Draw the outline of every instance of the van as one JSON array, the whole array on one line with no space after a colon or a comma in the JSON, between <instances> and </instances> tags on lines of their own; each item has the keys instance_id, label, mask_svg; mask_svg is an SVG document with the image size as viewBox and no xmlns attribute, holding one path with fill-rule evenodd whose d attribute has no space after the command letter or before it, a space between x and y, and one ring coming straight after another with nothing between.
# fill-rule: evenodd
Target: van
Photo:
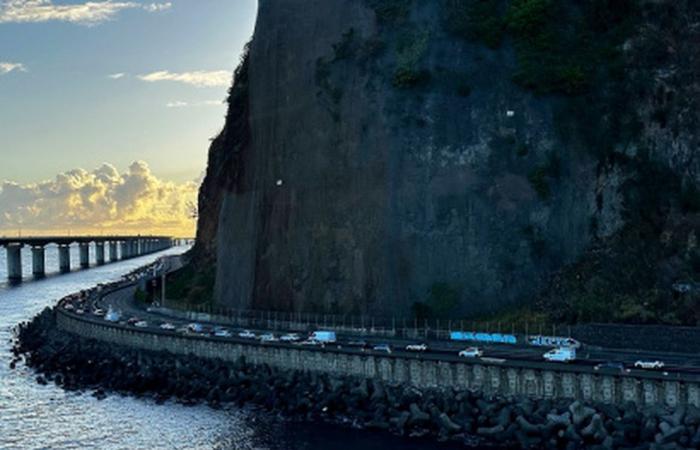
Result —
<instances>
[{"instance_id":1,"label":"van","mask_svg":"<svg viewBox=\"0 0 700 450\"><path fill-rule=\"evenodd\" d=\"M336 343L336 333L332 331L315 331L310 334L308 340L311 341L315 341L321 343Z\"/></svg>"}]
</instances>

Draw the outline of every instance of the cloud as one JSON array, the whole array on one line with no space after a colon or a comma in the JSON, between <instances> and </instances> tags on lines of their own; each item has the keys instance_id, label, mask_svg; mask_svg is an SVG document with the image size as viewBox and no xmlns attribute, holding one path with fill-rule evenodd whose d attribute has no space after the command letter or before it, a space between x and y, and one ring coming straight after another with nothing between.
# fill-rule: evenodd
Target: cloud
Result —
<instances>
[{"instance_id":1,"label":"cloud","mask_svg":"<svg viewBox=\"0 0 700 450\"><path fill-rule=\"evenodd\" d=\"M206 100L204 101L192 102L178 101L174 101L166 103L166 107L171 108L183 108L192 106L196 107L201 106L220 106L224 104L223 101L217 100Z\"/></svg>"},{"instance_id":2,"label":"cloud","mask_svg":"<svg viewBox=\"0 0 700 450\"><path fill-rule=\"evenodd\" d=\"M189 106L190 105L186 102L180 101L175 101L171 102L166 103L166 107L171 108L181 108Z\"/></svg>"},{"instance_id":3,"label":"cloud","mask_svg":"<svg viewBox=\"0 0 700 450\"><path fill-rule=\"evenodd\" d=\"M75 169L58 174L54 180L30 184L20 184L8 181L0 182L0 234L11 234L20 228L40 234L63 233L69 230L76 233L89 233L98 231L120 233L194 235L194 223L190 216L190 205L196 202L198 183L194 181L182 183L167 182L155 176L144 161L136 161L122 174L113 165L105 164L92 171Z\"/></svg>"},{"instance_id":4,"label":"cloud","mask_svg":"<svg viewBox=\"0 0 700 450\"><path fill-rule=\"evenodd\" d=\"M173 3L169 2L165 2L167 3L154 3L148 4L143 6L143 9L150 12L158 12L166 10L171 8Z\"/></svg>"},{"instance_id":5,"label":"cloud","mask_svg":"<svg viewBox=\"0 0 700 450\"><path fill-rule=\"evenodd\" d=\"M14 71L25 72L28 70L26 68L22 63L3 62L0 61L0 75L7 74Z\"/></svg>"},{"instance_id":6,"label":"cloud","mask_svg":"<svg viewBox=\"0 0 700 450\"><path fill-rule=\"evenodd\" d=\"M126 74L124 73L116 73L108 75L109 78L114 79L120 79L126 76Z\"/></svg>"},{"instance_id":7,"label":"cloud","mask_svg":"<svg viewBox=\"0 0 700 450\"><path fill-rule=\"evenodd\" d=\"M232 76L231 71L224 70L212 71L198 71L175 73L165 70L153 72L147 74L139 75L138 78L147 82L155 82L168 81L184 83L198 87L225 87L231 85Z\"/></svg>"},{"instance_id":8,"label":"cloud","mask_svg":"<svg viewBox=\"0 0 700 450\"><path fill-rule=\"evenodd\" d=\"M35 23L57 21L90 25L96 25L111 19L119 12L129 9L139 9L150 12L158 12L168 9L172 6L171 2L143 4L133 1L85 1L80 3L64 4L54 4L52 0L6 0L0 6L0 23Z\"/></svg>"}]
</instances>

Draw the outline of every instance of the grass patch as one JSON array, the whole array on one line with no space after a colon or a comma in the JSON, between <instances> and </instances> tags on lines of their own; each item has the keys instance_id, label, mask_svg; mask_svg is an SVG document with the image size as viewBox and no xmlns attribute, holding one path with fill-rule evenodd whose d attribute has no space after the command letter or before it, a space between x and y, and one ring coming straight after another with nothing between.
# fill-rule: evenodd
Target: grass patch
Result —
<instances>
[{"instance_id":1,"label":"grass patch","mask_svg":"<svg viewBox=\"0 0 700 450\"><path fill-rule=\"evenodd\" d=\"M423 68L421 65L422 60L428 48L430 33L425 30L421 31L405 30L398 38L396 51L397 53L397 65L392 80L393 85L398 88L410 88L425 84L430 80L430 72Z\"/></svg>"},{"instance_id":2,"label":"grass patch","mask_svg":"<svg viewBox=\"0 0 700 450\"><path fill-rule=\"evenodd\" d=\"M528 155L530 150L528 145L524 143L522 143L517 146L516 151L516 155L519 157L524 157Z\"/></svg>"},{"instance_id":3,"label":"grass patch","mask_svg":"<svg viewBox=\"0 0 700 450\"><path fill-rule=\"evenodd\" d=\"M410 14L411 9L413 5L413 0L366 0L366 4L373 9L379 22L383 24L391 24L407 20Z\"/></svg>"},{"instance_id":4,"label":"grass patch","mask_svg":"<svg viewBox=\"0 0 700 450\"><path fill-rule=\"evenodd\" d=\"M467 80L460 80L457 85L456 91L458 96L463 97L467 97L471 95L472 89L471 85L469 84Z\"/></svg>"},{"instance_id":5,"label":"grass patch","mask_svg":"<svg viewBox=\"0 0 700 450\"><path fill-rule=\"evenodd\" d=\"M559 179L561 174L561 165L560 160L557 154L552 152L547 156L547 160L530 171L528 175L528 179L531 185L541 199L545 200L549 199L551 192L550 183Z\"/></svg>"},{"instance_id":6,"label":"grass patch","mask_svg":"<svg viewBox=\"0 0 700 450\"><path fill-rule=\"evenodd\" d=\"M499 48L506 35L511 37L516 51L518 66L513 77L515 82L540 94L553 94L578 95L588 91L600 72L611 72L621 62L618 47L632 28L636 10L634 0L589 0L582 3L564 0L488 0L442 0L446 28L451 34L473 42L480 42L491 48Z\"/></svg>"},{"instance_id":7,"label":"grass patch","mask_svg":"<svg viewBox=\"0 0 700 450\"><path fill-rule=\"evenodd\" d=\"M181 269L167 276L166 287L166 294L167 300L171 300L182 305L204 305L213 303L215 278L216 269L211 266L199 269L195 268L192 264L188 264Z\"/></svg>"},{"instance_id":8,"label":"grass patch","mask_svg":"<svg viewBox=\"0 0 700 450\"><path fill-rule=\"evenodd\" d=\"M440 319L449 318L459 304L460 293L458 288L447 283L439 282L433 284L428 290L426 300L421 302L415 302L411 308L414 318L419 319Z\"/></svg>"},{"instance_id":9,"label":"grass patch","mask_svg":"<svg viewBox=\"0 0 700 450\"><path fill-rule=\"evenodd\" d=\"M617 48L631 29L635 10L633 0L593 0L577 3L558 0L513 0L510 4L505 19L508 32L513 38L519 66L513 78L517 83L540 94L555 93L569 95L579 95L588 91L598 76L608 77L621 60Z\"/></svg>"},{"instance_id":10,"label":"grass patch","mask_svg":"<svg viewBox=\"0 0 700 450\"><path fill-rule=\"evenodd\" d=\"M506 23L504 18L505 4L503 0L444 0L444 9L445 21L448 31L452 34L470 41L480 42L491 48L496 48L500 46L505 35Z\"/></svg>"},{"instance_id":11,"label":"grass patch","mask_svg":"<svg viewBox=\"0 0 700 450\"><path fill-rule=\"evenodd\" d=\"M354 28L351 28L343 34L340 41L333 45L334 57L334 61L337 61L351 59L355 56L356 50L355 36L355 32Z\"/></svg>"}]
</instances>

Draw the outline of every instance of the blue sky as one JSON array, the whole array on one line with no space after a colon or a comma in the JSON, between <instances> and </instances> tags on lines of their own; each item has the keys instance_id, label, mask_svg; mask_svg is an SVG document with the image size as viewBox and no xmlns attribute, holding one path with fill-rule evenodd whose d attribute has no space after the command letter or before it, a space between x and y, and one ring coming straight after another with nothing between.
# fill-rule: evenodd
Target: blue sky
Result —
<instances>
[{"instance_id":1,"label":"blue sky","mask_svg":"<svg viewBox=\"0 0 700 450\"><path fill-rule=\"evenodd\" d=\"M0 0L0 234L12 235L22 229L35 234L67 231L91 233L95 229L114 232L194 234L191 205L196 199L197 181L205 168L209 140L223 127L227 92L243 46L252 36L258 0Z\"/></svg>"},{"instance_id":2,"label":"blue sky","mask_svg":"<svg viewBox=\"0 0 700 450\"><path fill-rule=\"evenodd\" d=\"M75 0L0 0L0 179L27 183L53 178L58 173L77 168L94 169L106 161L123 171L135 160L144 160L156 175L167 180L182 181L195 179L205 167L208 140L222 128L225 109L220 102L225 98L232 71L237 63L241 49L252 33L258 0L184 0L158 1L114 0L110 2ZM115 74L125 74L117 79L108 77ZM211 84L203 87L195 82Z\"/></svg>"}]
</instances>

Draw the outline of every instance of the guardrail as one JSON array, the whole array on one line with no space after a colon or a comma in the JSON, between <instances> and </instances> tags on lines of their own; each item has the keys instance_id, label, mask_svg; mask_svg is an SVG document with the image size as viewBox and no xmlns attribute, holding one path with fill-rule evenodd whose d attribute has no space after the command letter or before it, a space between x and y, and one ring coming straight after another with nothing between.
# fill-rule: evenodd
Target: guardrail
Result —
<instances>
[{"instance_id":1,"label":"guardrail","mask_svg":"<svg viewBox=\"0 0 700 450\"><path fill-rule=\"evenodd\" d=\"M409 328L397 326L397 323L405 323L405 320L394 320L387 326L380 326L381 321L375 321L370 318L347 316L320 315L297 313L264 312L252 310L230 310L214 307L198 307L188 311L157 306L148 308L148 312L153 312L185 320L200 322L214 322L240 328L263 329L274 331L289 331L309 333L321 329L347 334L422 340L471 341L475 343L488 344L527 345L550 347L569 345L576 341L571 338L563 336L554 336L511 334L484 331L457 329L451 328L451 320L441 322L448 325L447 329L430 328L430 326ZM441 320L436 320L434 326L440 326Z\"/></svg>"}]
</instances>

